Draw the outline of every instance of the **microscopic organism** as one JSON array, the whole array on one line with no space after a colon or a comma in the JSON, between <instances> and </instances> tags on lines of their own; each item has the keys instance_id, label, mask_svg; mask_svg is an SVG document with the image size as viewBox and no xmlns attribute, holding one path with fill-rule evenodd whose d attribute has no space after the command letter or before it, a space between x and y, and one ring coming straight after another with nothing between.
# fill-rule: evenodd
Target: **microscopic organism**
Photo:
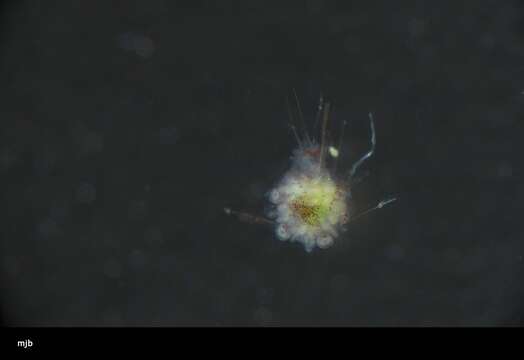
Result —
<instances>
[{"instance_id":1,"label":"microscopic organism","mask_svg":"<svg viewBox=\"0 0 524 360\"><path fill-rule=\"evenodd\" d=\"M357 171L361 165L374 154L376 142L373 114L369 113L371 136L371 148L352 165L347 176L338 176L336 170L346 121L343 123L338 146L326 141L327 126L329 117L330 103L324 102L321 96L317 111L317 123L321 120L322 126L319 140L311 138L306 129L298 100L295 92L295 99L304 130L301 138L293 121L293 117L290 112L291 128L298 144L292 155L290 167L275 186L267 192L267 199L271 205L265 217L225 208L226 214L235 216L242 221L257 224L266 224L274 226L276 237L281 240L301 243L307 252L311 252L314 248L329 248L345 229L345 225L361 216L395 201L397 197L391 197L360 213L351 216L351 191Z\"/></svg>"}]
</instances>

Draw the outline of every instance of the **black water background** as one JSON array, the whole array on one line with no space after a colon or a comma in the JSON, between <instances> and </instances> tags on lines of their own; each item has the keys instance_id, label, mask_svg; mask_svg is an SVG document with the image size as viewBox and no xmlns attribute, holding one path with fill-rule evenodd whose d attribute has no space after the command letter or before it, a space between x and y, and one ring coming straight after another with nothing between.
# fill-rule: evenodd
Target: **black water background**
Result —
<instances>
[{"instance_id":1,"label":"black water background","mask_svg":"<svg viewBox=\"0 0 524 360\"><path fill-rule=\"evenodd\" d=\"M517 325L522 317L524 246L520 216L524 199L520 147L524 94L524 12L517 1L380 2L374 3L307 1L285 2L178 2L153 0L117 2L98 1L4 2L0 43L0 145L2 310L9 325L148 325ZM336 138L341 121L348 120L339 174L367 149L369 138L367 112L374 112L377 130L377 152L363 170L370 173L354 190L353 207L360 210L393 193L400 201L355 222L331 249L307 254L297 245L276 241L271 229L240 223L223 215L224 206L263 214L266 205L264 195L285 171L295 142L290 132L286 101L295 88L311 132L319 93L332 101L331 137Z\"/></svg>"}]
</instances>

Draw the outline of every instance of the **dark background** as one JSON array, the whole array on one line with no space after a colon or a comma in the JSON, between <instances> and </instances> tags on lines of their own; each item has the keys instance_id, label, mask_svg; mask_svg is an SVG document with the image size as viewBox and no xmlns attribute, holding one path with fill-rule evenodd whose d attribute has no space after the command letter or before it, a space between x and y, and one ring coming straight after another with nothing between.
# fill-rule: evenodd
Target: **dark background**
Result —
<instances>
[{"instance_id":1,"label":"dark background","mask_svg":"<svg viewBox=\"0 0 524 360\"><path fill-rule=\"evenodd\" d=\"M524 309L524 270L522 158L517 145L521 140L524 93L524 7L517 1L409 1L405 2L247 1L63 1L3 1L0 25L0 76L1 300L6 325L47 326L310 325L520 325ZM369 145L368 112L374 112L377 131L377 152L362 170L370 174L354 188L353 207L361 210L394 193L401 200L352 223L331 249L306 253L300 245L277 241L271 228L246 224L224 215L224 205L262 215L267 206L264 196L286 170L295 142L290 130L286 100L295 88L311 132L316 104L321 92L332 102L331 136L337 138L342 120L348 120L338 175L342 176Z\"/></svg>"}]
</instances>

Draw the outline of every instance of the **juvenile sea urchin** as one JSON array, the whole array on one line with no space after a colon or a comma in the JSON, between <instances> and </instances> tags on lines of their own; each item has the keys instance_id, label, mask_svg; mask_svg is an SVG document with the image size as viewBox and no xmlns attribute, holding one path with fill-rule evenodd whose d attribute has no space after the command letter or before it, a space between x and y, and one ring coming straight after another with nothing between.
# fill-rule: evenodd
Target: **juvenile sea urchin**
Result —
<instances>
[{"instance_id":1,"label":"juvenile sea urchin","mask_svg":"<svg viewBox=\"0 0 524 360\"><path fill-rule=\"evenodd\" d=\"M371 149L358 160L351 168L347 179L337 178L336 173L336 164L339 154L339 150L333 146L327 146L326 131L330 107L329 103L324 104L321 97L317 114L317 119L322 118L322 127L321 138L319 142L312 140L304 129L304 139L299 136L295 127L291 126L298 143L298 147L293 154L291 167L273 189L268 192L268 198L272 205L267 214L267 218L225 208L226 213L237 216L240 220L255 223L273 224L278 238L283 241L287 240L302 243L306 251L311 252L315 247L326 248L332 245L344 226L350 219L349 213L350 185L359 166L373 154L375 146L375 133L373 115L369 114L371 133ZM396 198L391 198L381 202L377 205L351 218L351 220L396 200ZM328 153L334 161L333 169L328 168ZM344 126L339 137L342 141ZM297 106L301 114L300 107L297 99Z\"/></svg>"}]
</instances>

